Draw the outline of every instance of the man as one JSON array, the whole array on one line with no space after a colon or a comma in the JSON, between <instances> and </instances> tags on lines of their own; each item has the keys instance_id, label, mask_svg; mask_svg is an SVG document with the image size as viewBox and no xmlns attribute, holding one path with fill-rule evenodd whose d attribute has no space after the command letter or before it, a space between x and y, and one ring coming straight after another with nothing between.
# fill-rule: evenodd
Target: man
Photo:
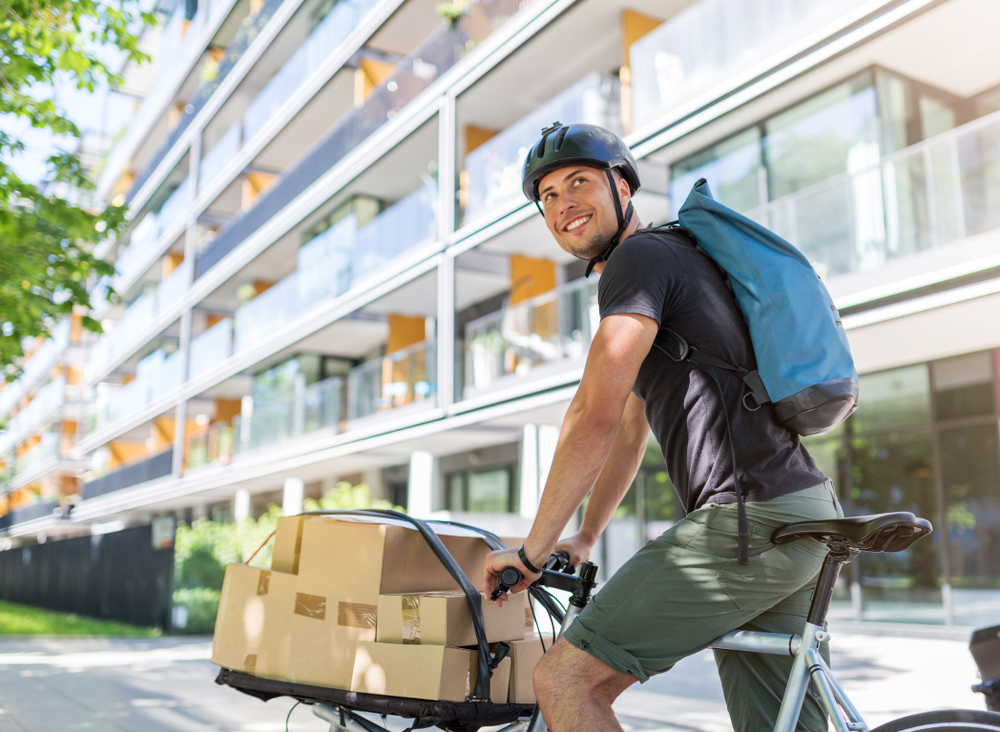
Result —
<instances>
[{"instance_id":1,"label":"man","mask_svg":"<svg viewBox=\"0 0 1000 732\"><path fill-rule=\"evenodd\" d=\"M640 184L631 152L615 134L596 126L555 124L532 146L524 166L524 191L539 207L557 244L601 274L598 290L601 322L593 340L580 386L565 416L554 459L531 532L521 549L492 552L485 565L483 583L488 595L505 566L517 566L525 578L512 592L522 591L539 576L537 569L555 549L568 550L574 563L584 561L635 477L652 428L687 516L656 540L649 542L614 575L542 660L535 673L535 690L546 722L553 731L619 730L611 704L629 685L670 669L678 660L705 648L733 628L799 634L826 548L813 538L775 546L770 533L785 523L842 516L831 482L819 471L795 435L776 423L770 404L752 412L742 406L745 383L729 372L713 377L688 362L676 362L654 345L661 328L671 328L694 346L751 370L757 367L746 323L718 267L686 237L670 229L643 230L631 200ZM789 658L715 651L734 730L752 732L772 730L791 663ZM825 732L826 718L814 698L807 696L799 729ZM749 531L749 562L738 562L738 490L742 492ZM560 541L561 534L587 495L591 495L580 532Z\"/></svg>"}]
</instances>

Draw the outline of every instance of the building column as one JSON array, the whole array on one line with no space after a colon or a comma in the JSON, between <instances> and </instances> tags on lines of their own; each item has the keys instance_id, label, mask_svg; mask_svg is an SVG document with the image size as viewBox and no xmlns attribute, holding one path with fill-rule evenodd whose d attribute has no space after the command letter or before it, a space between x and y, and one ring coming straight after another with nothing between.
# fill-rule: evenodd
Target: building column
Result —
<instances>
[{"instance_id":1,"label":"building column","mask_svg":"<svg viewBox=\"0 0 1000 732\"><path fill-rule=\"evenodd\" d=\"M301 479L293 477L289 477L285 479L283 491L282 509L285 516L299 515L303 510L304 490L304 483Z\"/></svg>"},{"instance_id":2,"label":"building column","mask_svg":"<svg viewBox=\"0 0 1000 732\"><path fill-rule=\"evenodd\" d=\"M551 468L561 428L554 425L540 425L528 424L523 427L521 450L520 488L519 513L524 519L534 517Z\"/></svg>"},{"instance_id":3,"label":"building column","mask_svg":"<svg viewBox=\"0 0 1000 732\"><path fill-rule=\"evenodd\" d=\"M245 489L238 489L235 494L233 504L233 517L235 522L240 522L250 517L251 497L249 490Z\"/></svg>"},{"instance_id":4,"label":"building column","mask_svg":"<svg viewBox=\"0 0 1000 732\"><path fill-rule=\"evenodd\" d=\"M437 462L435 457L432 453L421 451L411 452L408 479L408 498L407 513L418 518L429 518L433 510L434 489L436 481Z\"/></svg>"}]
</instances>

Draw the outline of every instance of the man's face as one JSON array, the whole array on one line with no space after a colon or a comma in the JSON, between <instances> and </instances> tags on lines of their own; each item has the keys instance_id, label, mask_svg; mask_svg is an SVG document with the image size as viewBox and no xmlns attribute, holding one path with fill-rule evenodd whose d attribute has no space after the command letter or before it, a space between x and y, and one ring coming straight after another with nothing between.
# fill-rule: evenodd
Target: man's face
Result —
<instances>
[{"instance_id":1,"label":"man's face","mask_svg":"<svg viewBox=\"0 0 1000 732\"><path fill-rule=\"evenodd\" d=\"M588 260L602 253L618 229L618 221L607 176L604 170L582 166L569 166L551 171L539 181L539 196L547 227L563 250L581 259ZM615 173L614 178L619 190L619 198L624 212L629 200L629 191L627 183Z\"/></svg>"}]
</instances>

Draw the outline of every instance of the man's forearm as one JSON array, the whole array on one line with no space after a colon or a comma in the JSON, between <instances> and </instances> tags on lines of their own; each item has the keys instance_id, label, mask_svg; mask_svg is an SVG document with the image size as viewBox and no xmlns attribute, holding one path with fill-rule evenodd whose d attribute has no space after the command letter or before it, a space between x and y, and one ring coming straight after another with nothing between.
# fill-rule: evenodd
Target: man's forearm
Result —
<instances>
[{"instance_id":1,"label":"man's forearm","mask_svg":"<svg viewBox=\"0 0 1000 732\"><path fill-rule=\"evenodd\" d=\"M597 480L614 443L620 415L601 416L591 413L575 399L566 415L553 461L533 526L524 547L530 560L544 562L551 552L569 521Z\"/></svg>"}]
</instances>

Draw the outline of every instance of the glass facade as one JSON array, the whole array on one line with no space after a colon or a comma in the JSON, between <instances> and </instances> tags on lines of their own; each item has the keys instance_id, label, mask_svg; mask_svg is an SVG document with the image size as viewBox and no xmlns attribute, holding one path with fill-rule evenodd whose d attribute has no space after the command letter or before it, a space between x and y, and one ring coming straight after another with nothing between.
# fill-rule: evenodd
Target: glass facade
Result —
<instances>
[{"instance_id":1,"label":"glass facade","mask_svg":"<svg viewBox=\"0 0 1000 732\"><path fill-rule=\"evenodd\" d=\"M998 352L988 351L861 376L862 403L856 415L833 434L804 440L820 468L836 481L846 513L853 515L906 510L930 520L936 528L932 536L897 554L862 554L844 574L836 615L872 621L896 621L971 626L989 624L1000 611L1000 433L998 427L997 374Z\"/></svg>"}]
</instances>

